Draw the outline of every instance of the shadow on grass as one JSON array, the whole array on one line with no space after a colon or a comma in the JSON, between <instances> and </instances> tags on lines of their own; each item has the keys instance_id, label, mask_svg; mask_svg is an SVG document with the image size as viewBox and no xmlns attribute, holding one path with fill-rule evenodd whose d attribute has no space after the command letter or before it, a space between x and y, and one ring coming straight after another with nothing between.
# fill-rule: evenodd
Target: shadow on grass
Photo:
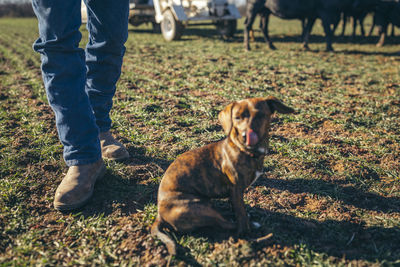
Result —
<instances>
[{"instance_id":1,"label":"shadow on grass","mask_svg":"<svg viewBox=\"0 0 400 267\"><path fill-rule=\"evenodd\" d=\"M137 33L140 34L140 33L153 34L157 35L158 34L162 34L159 32L155 31L152 29L148 29L132 28L134 29L129 29L128 32L133 34Z\"/></svg>"},{"instance_id":2,"label":"shadow on grass","mask_svg":"<svg viewBox=\"0 0 400 267\"><path fill-rule=\"evenodd\" d=\"M394 261L400 258L400 227L365 226L365 223L354 218L347 221L306 219L278 212L269 211L261 208L247 206L247 210L251 216L251 221L259 222L261 227L253 230L247 235L241 238L252 241L272 233L273 237L261 242L250 242L254 255L263 248L278 244L283 249L302 245L316 253L323 253L327 255L350 260L386 261ZM348 186L341 186L329 182L299 179L284 181L276 179L264 179L257 184L282 190L288 190L293 193L299 193L306 192L336 199L365 210L377 211L387 213L400 212L400 199L396 198L384 197ZM217 229L204 228L193 232L190 236L207 238L208 242L215 243L225 242L236 233ZM227 200L216 200L213 205L227 219L234 220L234 215ZM184 260L191 255L183 247L180 259ZM178 241L185 234L177 234ZM294 254L300 251L293 250Z\"/></svg>"},{"instance_id":3,"label":"shadow on grass","mask_svg":"<svg viewBox=\"0 0 400 267\"><path fill-rule=\"evenodd\" d=\"M377 41L377 37L358 37L354 39L350 37L335 37L332 44L335 50L335 44L346 44L369 45L375 45ZM381 52L382 48L375 47L376 51L365 51L357 50L353 49L349 50L348 49L340 51L336 50L332 52L335 53L350 55L376 55L392 57L393 56L400 56L400 52L388 52L382 51ZM284 36L282 37L274 36L270 38L275 45L279 51L279 43L298 43L297 49L303 49L302 44L303 43L300 36ZM312 47L313 44L323 44L326 42L324 36L320 35L311 35L309 45ZM250 45L265 45L267 50L268 49L263 37L258 35L255 39L255 42L251 42ZM385 46L395 46L400 43L400 37L394 37L386 42ZM237 38L233 40L236 42L243 42L243 38ZM309 52L320 52L320 50L310 49ZM293 47L296 48L296 46Z\"/></svg>"},{"instance_id":4,"label":"shadow on grass","mask_svg":"<svg viewBox=\"0 0 400 267\"><path fill-rule=\"evenodd\" d=\"M355 222L328 220L320 221L300 218L280 213L267 211L262 209L250 208L251 212L264 222L261 228L257 230L257 236L263 236L269 233L273 233L273 238L268 241L274 244L279 244L282 248L287 247L291 247L304 244L308 248L317 253L324 253L331 256L353 260L358 260L381 261L386 260L390 261L397 260L400 255L400 227L385 228L380 226L365 227L362 223ZM252 244L254 250L258 250L267 245L254 242Z\"/></svg>"},{"instance_id":5,"label":"shadow on grass","mask_svg":"<svg viewBox=\"0 0 400 267\"><path fill-rule=\"evenodd\" d=\"M348 55L376 55L392 57L395 56L400 56L400 49L399 52L377 52L379 51L374 52L353 50L347 50L345 51L341 51L337 53L340 53ZM379 49L378 47L377 49Z\"/></svg>"},{"instance_id":6,"label":"shadow on grass","mask_svg":"<svg viewBox=\"0 0 400 267\"><path fill-rule=\"evenodd\" d=\"M394 261L400 258L400 228L396 227L386 228L378 226L366 227L362 224L357 222L326 220L322 222L316 220L304 219L281 213L267 211L263 209L247 207L248 210L258 221L264 221L260 229L253 229L251 233L242 238L250 242L254 255L263 248L275 246L279 245L281 249L292 248L298 246L304 246L316 253L321 253L339 258L345 258L349 260L388 261ZM194 237L204 237L208 239L208 242L215 243L225 242L235 234L233 233L206 229L192 233ZM253 242L258 238L266 236L272 232L273 236L265 241L259 242ZM184 249L180 249L183 254L180 258L184 260L184 258L191 255ZM294 249L292 253L296 253ZM183 235L178 235L178 238Z\"/></svg>"},{"instance_id":7,"label":"shadow on grass","mask_svg":"<svg viewBox=\"0 0 400 267\"><path fill-rule=\"evenodd\" d=\"M207 39L222 39L221 35L220 35L216 29L208 28L198 28L190 26L188 27L187 27L183 30L182 39L176 40L173 42L181 42L190 41L194 39L193 37L199 37ZM155 32L151 29L131 29L130 28L129 33L138 34L142 33L151 34L157 34L161 35L161 32Z\"/></svg>"},{"instance_id":8,"label":"shadow on grass","mask_svg":"<svg viewBox=\"0 0 400 267\"><path fill-rule=\"evenodd\" d=\"M221 36L217 30L211 26L207 28L202 28L198 26L189 26L184 29L183 36L196 36L204 38L213 39L221 39ZM357 36L353 38L352 36L339 36L337 35L333 37L333 44L337 43L338 44L364 44L375 45L379 40L379 36ZM300 35L284 35L277 33L270 36L271 40L278 43L299 43L299 45L302 45L302 40ZM326 39L324 35L311 34L309 41L310 41L310 44L315 43L326 43ZM233 38L228 39L228 41L235 42L243 42L243 38L244 30L237 30ZM387 45L396 45L400 43L400 36L388 36L385 43ZM261 30L255 29L257 36L254 41L257 42L264 43L264 38ZM142 33L147 33L162 34L160 33L156 33L150 29L134 29L129 32ZM187 41L191 40L191 38L184 38L183 41Z\"/></svg>"},{"instance_id":9,"label":"shadow on grass","mask_svg":"<svg viewBox=\"0 0 400 267\"><path fill-rule=\"evenodd\" d=\"M271 232L274 234L273 241L281 245L281 247L299 244L306 244L308 248L320 253L325 253L331 256L344 257L348 259L363 260L395 260L399 258L400 254L400 227L394 227L386 228L379 226L364 226L364 223L355 220L345 221L326 220L322 221L306 219L256 208L250 208L251 212L257 216L260 221L264 222L263 229L267 231L264 234ZM400 212L400 199L395 197L385 197L358 189L354 186L346 185L319 180L314 180L296 179L290 180L268 179L264 178L257 183L268 188L273 188L281 190L287 190L293 193L309 193L339 200L347 204L362 210L367 210L388 213Z\"/></svg>"},{"instance_id":10,"label":"shadow on grass","mask_svg":"<svg viewBox=\"0 0 400 267\"><path fill-rule=\"evenodd\" d=\"M159 185L157 180L150 181L153 172L163 173L169 165L170 162L160 158L156 158L145 156L145 149L137 148L127 148L132 157L122 162L125 166L124 168L128 169L128 173L120 174L116 171L107 170L106 174L101 181L96 184L93 195L90 201L80 210L85 217L95 216L102 214L106 216L116 212L123 216L136 213L138 209L143 210L145 205L151 203L156 203L156 197L158 186Z\"/></svg>"},{"instance_id":11,"label":"shadow on grass","mask_svg":"<svg viewBox=\"0 0 400 267\"><path fill-rule=\"evenodd\" d=\"M210 28L204 28L190 27L186 27L183 34L185 36L198 36L203 38L214 39L222 39L221 35L220 35L216 29Z\"/></svg>"},{"instance_id":12,"label":"shadow on grass","mask_svg":"<svg viewBox=\"0 0 400 267\"><path fill-rule=\"evenodd\" d=\"M267 178L269 179L264 179L257 182L258 185L263 185L267 187L282 190L287 190L293 193L309 193L339 200L345 203L362 209L387 213L396 212L400 212L400 199L395 197L385 197L358 189L353 186L346 185L342 186L337 182L333 183L321 180L292 179L288 180L273 179Z\"/></svg>"},{"instance_id":13,"label":"shadow on grass","mask_svg":"<svg viewBox=\"0 0 400 267\"><path fill-rule=\"evenodd\" d=\"M260 229L254 229L241 239L249 241L254 254L266 247L280 247L284 253L285 248L293 249L293 247L304 246L309 249L318 254L322 253L339 258L346 258L347 260L390 261L394 261L398 259L400 255L400 249L398 245L400 242L400 227L385 228L380 226L366 227L360 223L345 221L326 220L322 222L316 220L304 219L281 213L267 211L263 209L247 207L247 209L257 220L264 221ZM206 238L207 242L214 243L226 242L232 237L237 238L233 232L208 228L196 231L190 234L192 236L196 238ZM188 263L192 264L196 262L187 248L180 247L178 251L179 255L178 259L183 260ZM264 241L258 242L253 240L267 236L272 233L272 237ZM185 234L176 234L178 240ZM293 250L291 257L295 258L295 250ZM309 254L306 250L303 254Z\"/></svg>"},{"instance_id":14,"label":"shadow on grass","mask_svg":"<svg viewBox=\"0 0 400 267\"><path fill-rule=\"evenodd\" d=\"M378 41L379 38L376 36L368 36L364 37L358 36L354 38L350 36L334 36L333 39L333 44L337 43L338 44L352 44L350 43L359 44L371 44L375 45ZM270 39L274 42L287 43L302 43L301 36L297 35L287 35L283 36L279 35L272 35ZM315 43L326 43L325 35L314 35L316 34L310 36L310 44ZM397 45L400 41L400 37L388 37L386 43L386 44L391 45ZM258 32L255 40L258 42L265 42L261 32ZM243 32L238 32L239 36L243 36Z\"/></svg>"},{"instance_id":15,"label":"shadow on grass","mask_svg":"<svg viewBox=\"0 0 400 267\"><path fill-rule=\"evenodd\" d=\"M183 39L179 40L181 42L194 40L194 36L212 40L221 40L227 43L243 43L243 30L238 30L233 38L223 39L216 29L208 28L201 28L189 27L184 30ZM333 44L357 44L374 45L378 42L378 37L374 36L363 37L359 36L353 38L350 36L336 36L333 40ZM352 50L336 51L333 53L337 53L353 55L367 55L396 56L400 56L400 52L391 52L379 51L383 48L376 48L376 51L368 51ZM283 36L275 35L270 38L277 46L279 50L279 43L298 43L299 49L302 49L302 41L300 36L293 35L291 36ZM322 35L311 35L309 45L316 44L326 43L325 37ZM388 37L386 43L387 46L400 44L400 37ZM266 45L261 32L258 33L253 44ZM310 52L321 52L318 50L312 50L311 48ZM144 32L150 33L152 30L143 31Z\"/></svg>"}]
</instances>

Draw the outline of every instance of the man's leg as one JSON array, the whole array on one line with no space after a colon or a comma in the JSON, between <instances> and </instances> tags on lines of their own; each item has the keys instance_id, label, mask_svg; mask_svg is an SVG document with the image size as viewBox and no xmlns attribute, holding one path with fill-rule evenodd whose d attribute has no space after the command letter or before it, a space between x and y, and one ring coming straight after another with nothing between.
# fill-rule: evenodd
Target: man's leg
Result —
<instances>
[{"instance_id":1,"label":"man's leg","mask_svg":"<svg viewBox=\"0 0 400 267\"><path fill-rule=\"evenodd\" d=\"M87 68L86 91L89 97L100 133L101 146L103 158L112 159L120 159L127 158L129 154L122 144L116 141L112 136L109 131L111 127L111 120L109 114L112 107L112 99L115 93L116 85L121 73L121 69L125 48L124 44L128 36L128 26L129 0L109 1L111 0L86 0L88 16L88 21L87 28L89 32L89 39L86 48L86 64Z\"/></svg>"},{"instance_id":2,"label":"man's leg","mask_svg":"<svg viewBox=\"0 0 400 267\"><path fill-rule=\"evenodd\" d=\"M80 11L81 0L33 0L32 3L39 22L39 38L33 45L34 50L41 54L42 64L42 73L48 99L56 117L56 124L60 140L64 146L64 157L68 166L81 165L95 162L101 158L98 134L98 130L88 96L85 91L86 73L84 52L79 46L81 35L79 28L81 24Z\"/></svg>"},{"instance_id":3,"label":"man's leg","mask_svg":"<svg viewBox=\"0 0 400 267\"><path fill-rule=\"evenodd\" d=\"M76 208L84 204L91 196L95 182L104 172L104 165L101 159L101 155L99 139L99 132L88 97L85 91L86 73L84 51L78 47L81 36L79 29L81 24L80 11L81 0L33 0L32 4L39 23L39 37L32 47L41 54L42 64L42 73L48 100L55 114L57 128L60 140L64 146L64 158L70 169L57 189L54 203L55 209L66 210Z\"/></svg>"}]
</instances>

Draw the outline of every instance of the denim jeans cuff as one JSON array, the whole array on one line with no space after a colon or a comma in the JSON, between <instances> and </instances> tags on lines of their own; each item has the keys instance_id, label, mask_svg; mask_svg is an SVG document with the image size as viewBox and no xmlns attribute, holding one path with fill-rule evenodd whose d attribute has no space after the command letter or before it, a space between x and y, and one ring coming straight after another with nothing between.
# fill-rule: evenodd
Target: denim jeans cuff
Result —
<instances>
[{"instance_id":1,"label":"denim jeans cuff","mask_svg":"<svg viewBox=\"0 0 400 267\"><path fill-rule=\"evenodd\" d=\"M82 165L91 164L96 162L102 158L101 155L100 156L95 158L89 159L75 159L67 160L65 161L67 166L69 167L74 166Z\"/></svg>"}]
</instances>

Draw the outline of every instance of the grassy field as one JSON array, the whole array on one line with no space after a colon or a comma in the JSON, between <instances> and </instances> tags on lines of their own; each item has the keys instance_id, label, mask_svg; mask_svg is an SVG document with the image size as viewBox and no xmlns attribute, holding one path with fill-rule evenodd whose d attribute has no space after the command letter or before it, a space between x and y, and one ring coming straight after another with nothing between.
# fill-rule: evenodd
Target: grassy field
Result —
<instances>
[{"instance_id":1,"label":"grassy field","mask_svg":"<svg viewBox=\"0 0 400 267\"><path fill-rule=\"evenodd\" d=\"M67 169L62 159L62 148L58 140L52 112L47 102L41 79L39 56L30 48L37 35L37 22L33 19L0 19L0 266L43 265L165 265L168 259L165 247L149 235L149 227L155 219L157 187L167 166L182 152L223 138L224 134L217 120L218 111L232 101L250 97L273 95L296 109L296 114L274 116L271 134L271 153L265 160L265 176L245 192L245 200L251 220L262 225L244 237L237 238L229 232L210 230L184 235L176 234L175 238L182 248L178 257L172 259L172 266L245 266L285 265L294 266L400 266L400 74L399 37L383 48L375 48L376 37L352 40L348 37L339 38L334 45L335 53L326 53L320 24L314 29L310 46L313 51L303 52L299 40L300 22L272 19L271 34L278 51L268 51L258 31L250 52L244 52L242 42L242 22L235 38L229 41L222 41L213 27L188 28L181 41L166 43L159 34L153 34L150 27L131 28L124 64L113 111L113 130L127 147L132 157L122 163L108 162L106 178L97 184L93 198L84 209L68 214L57 213L52 207L53 194ZM216 206L228 216L233 216L226 201L215 201ZM273 237L260 243L254 240L273 233ZM84 42L88 33L83 28Z\"/></svg>"}]
</instances>

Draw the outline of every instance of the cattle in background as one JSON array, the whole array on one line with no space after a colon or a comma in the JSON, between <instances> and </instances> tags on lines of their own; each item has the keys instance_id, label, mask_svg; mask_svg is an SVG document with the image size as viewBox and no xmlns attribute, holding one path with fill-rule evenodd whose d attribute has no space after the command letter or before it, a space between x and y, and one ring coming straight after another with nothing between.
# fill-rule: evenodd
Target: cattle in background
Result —
<instances>
[{"instance_id":1,"label":"cattle in background","mask_svg":"<svg viewBox=\"0 0 400 267\"><path fill-rule=\"evenodd\" d=\"M269 18L270 14L274 14L274 15L284 19L299 19L307 22L303 28L303 33L302 35L305 48L308 48L308 40L311 22L315 20L316 14L315 12L316 8L316 0L247 0L246 15L244 34L244 45L246 50L250 50L249 39L249 32L252 28L252 26L257 15L261 15L260 25L264 38L270 49L276 49L269 36L268 30Z\"/></svg>"},{"instance_id":2,"label":"cattle in background","mask_svg":"<svg viewBox=\"0 0 400 267\"><path fill-rule=\"evenodd\" d=\"M378 1L374 15L373 24L370 31L370 36L375 25L378 27L378 33L380 37L377 46L380 47L384 45L386 38L389 23L392 24L392 35L394 35L394 26L400 27L400 0L388 0L384 1Z\"/></svg>"},{"instance_id":3,"label":"cattle in background","mask_svg":"<svg viewBox=\"0 0 400 267\"><path fill-rule=\"evenodd\" d=\"M326 38L326 50L332 51L333 29L331 25L337 25L340 19L340 15L343 10L352 6L354 0L248 0L247 4L245 25L244 34L244 45L246 50L250 50L249 39L249 32L252 28L252 25L257 15L261 15L261 28L264 35L264 38L270 49L276 49L269 37L268 30L269 16L272 14L283 19L299 19L306 22L303 28L302 39L304 48L308 49L309 36L313 26L317 18L321 18Z\"/></svg>"},{"instance_id":4,"label":"cattle in background","mask_svg":"<svg viewBox=\"0 0 400 267\"><path fill-rule=\"evenodd\" d=\"M333 36L334 30L339 23L341 14L350 10L351 10L354 4L354 0L318 0L317 11L318 16L322 21L326 37L327 46L327 50L329 51L333 50L332 45Z\"/></svg>"},{"instance_id":5,"label":"cattle in background","mask_svg":"<svg viewBox=\"0 0 400 267\"><path fill-rule=\"evenodd\" d=\"M355 39L356 35L357 24L360 24L361 36L365 37L364 20L365 18L368 14L369 13L374 11L377 4L377 0L354 0L351 6L347 7L344 11L343 9L342 17L343 23L341 35L343 37L345 33L346 25L349 18L352 18L353 23L352 36Z\"/></svg>"}]
</instances>

